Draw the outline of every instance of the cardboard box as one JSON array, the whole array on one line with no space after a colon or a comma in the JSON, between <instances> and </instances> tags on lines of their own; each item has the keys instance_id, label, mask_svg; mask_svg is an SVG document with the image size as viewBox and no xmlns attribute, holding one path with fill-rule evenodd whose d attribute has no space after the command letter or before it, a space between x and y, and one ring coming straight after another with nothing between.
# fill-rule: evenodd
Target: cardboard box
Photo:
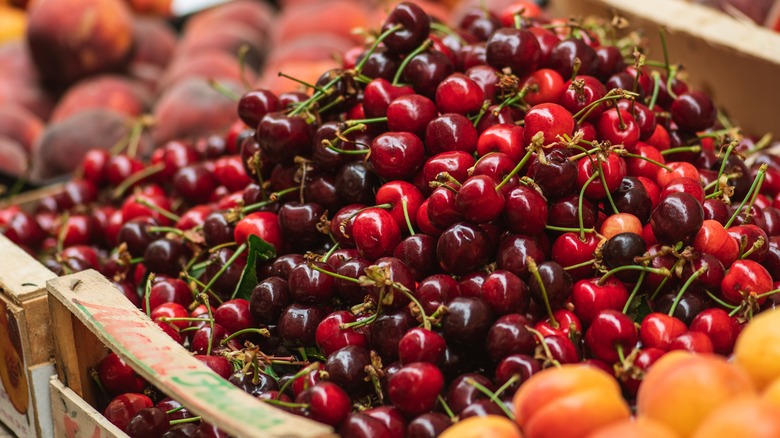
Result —
<instances>
[{"instance_id":1,"label":"cardboard box","mask_svg":"<svg viewBox=\"0 0 780 438\"><path fill-rule=\"evenodd\" d=\"M49 377L54 373L53 357L53 343L50 328L45 282L57 276L0 234L0 421L17 435L23 437L36 436L53 437L48 386Z\"/></svg>"},{"instance_id":2,"label":"cardboard box","mask_svg":"<svg viewBox=\"0 0 780 438\"><path fill-rule=\"evenodd\" d=\"M161 330L144 314L135 307L106 279L96 271L91 270L50 280L47 285L50 295L49 303L52 325L56 327L55 346L58 379L83 401L93 406L98 394L88 375L88 370L106 355L108 348L121 357L137 372L151 384L195 413L233 436L242 437L292 437L309 438L332 436L332 429L322 424L284 412L260 401L223 379L195 358L190 353ZM53 406L55 423L59 423L62 416L60 406Z\"/></svg>"}]
</instances>

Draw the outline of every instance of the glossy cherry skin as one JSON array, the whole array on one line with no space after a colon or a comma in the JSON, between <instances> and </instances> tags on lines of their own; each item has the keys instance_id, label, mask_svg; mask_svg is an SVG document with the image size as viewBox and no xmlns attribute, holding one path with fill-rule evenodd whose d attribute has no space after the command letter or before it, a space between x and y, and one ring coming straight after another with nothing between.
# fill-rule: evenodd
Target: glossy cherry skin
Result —
<instances>
[{"instance_id":1,"label":"glossy cherry skin","mask_svg":"<svg viewBox=\"0 0 780 438\"><path fill-rule=\"evenodd\" d=\"M436 106L433 101L424 96L416 94L404 94L391 101L386 108L387 124L390 131L408 132L416 135L420 137L424 136L427 125L438 116ZM396 91L396 93L404 92L407 87L401 91Z\"/></svg>"},{"instance_id":2,"label":"glossy cherry skin","mask_svg":"<svg viewBox=\"0 0 780 438\"><path fill-rule=\"evenodd\" d=\"M346 329L342 329L340 325L355 322L356 318L350 313L346 311L336 311L323 319L318 326L315 333L315 337L317 344L326 356L339 349L349 345L353 345L365 347L368 343L366 336L352 328Z\"/></svg>"},{"instance_id":3,"label":"glossy cherry skin","mask_svg":"<svg viewBox=\"0 0 780 438\"><path fill-rule=\"evenodd\" d=\"M336 427L344 421L351 411L351 402L350 398L344 390L334 383L326 382L320 382L299 394L296 398L296 403L303 403L308 404L307 414L311 419Z\"/></svg>"},{"instance_id":4,"label":"glossy cherry skin","mask_svg":"<svg viewBox=\"0 0 780 438\"><path fill-rule=\"evenodd\" d=\"M603 199L606 195L604 184L600 181L602 175L606 183L606 189L611 193L616 191L620 185L627 172L625 160L615 154L611 153L602 161L600 168L597 159L585 157L578 161L577 187L582 188L590 177L597 172L604 172L589 184L585 190L585 196L593 200Z\"/></svg>"},{"instance_id":5,"label":"glossy cherry skin","mask_svg":"<svg viewBox=\"0 0 780 438\"><path fill-rule=\"evenodd\" d=\"M738 260L731 265L728 270L721 283L721 293L727 302L737 305L751 295L757 296L769 291L773 290L772 278L768 271L763 266L756 262L751 260ZM758 305L762 304L766 299L766 297L758 298Z\"/></svg>"},{"instance_id":6,"label":"glossy cherry skin","mask_svg":"<svg viewBox=\"0 0 780 438\"><path fill-rule=\"evenodd\" d=\"M447 229L439 238L437 245L437 258L442 269L450 274L462 275L473 271L483 266L489 259L492 252L492 247L488 234L480 228L467 222L458 222Z\"/></svg>"},{"instance_id":7,"label":"glossy cherry skin","mask_svg":"<svg viewBox=\"0 0 780 438\"><path fill-rule=\"evenodd\" d=\"M510 231L514 233L530 235L537 235L544 232L548 216L548 208L547 203L543 196L533 189L526 186L520 185L509 192L506 197L506 203L503 216L505 223Z\"/></svg>"},{"instance_id":8,"label":"glossy cherry skin","mask_svg":"<svg viewBox=\"0 0 780 438\"><path fill-rule=\"evenodd\" d=\"M435 50L430 50L413 57L406 67L402 75L405 83L411 84L418 93L430 98L434 97L436 88L441 81L448 76L453 73L454 69L452 62L447 55Z\"/></svg>"},{"instance_id":9,"label":"glossy cherry skin","mask_svg":"<svg viewBox=\"0 0 780 438\"><path fill-rule=\"evenodd\" d=\"M399 359L404 365L416 362L426 362L436 364L440 361L444 353L446 347L446 343L443 337L438 333L422 328L417 327L410 330L401 338L398 345L399 355Z\"/></svg>"},{"instance_id":10,"label":"glossy cherry skin","mask_svg":"<svg viewBox=\"0 0 780 438\"><path fill-rule=\"evenodd\" d=\"M564 80L559 73L554 70L544 68L535 71L525 78L522 85L524 87L530 87L531 91L525 95L524 99L526 103L533 106L543 103L560 103L561 98L568 86L564 84Z\"/></svg>"},{"instance_id":11,"label":"glossy cherry skin","mask_svg":"<svg viewBox=\"0 0 780 438\"><path fill-rule=\"evenodd\" d=\"M511 378L516 375L520 377L518 381L510 386L510 391L515 390L524 382L534 374L542 370L541 362L529 355L521 354L514 354L506 357L499 361L496 367L495 374L495 381L496 385L503 385Z\"/></svg>"},{"instance_id":12,"label":"glossy cherry skin","mask_svg":"<svg viewBox=\"0 0 780 438\"><path fill-rule=\"evenodd\" d=\"M635 347L638 341L638 335L637 330L632 320L624 314L614 310L603 310L594 319L591 325L585 334L585 341L586 345L594 356L603 360L609 363L613 363L619 360L618 348L622 349L624 353L629 352Z\"/></svg>"},{"instance_id":13,"label":"glossy cherry skin","mask_svg":"<svg viewBox=\"0 0 780 438\"><path fill-rule=\"evenodd\" d=\"M648 315L642 320L640 331L640 338L644 347L649 348L655 348L669 352L673 340L687 331L686 325L678 319L662 313L655 312Z\"/></svg>"},{"instance_id":14,"label":"glossy cherry skin","mask_svg":"<svg viewBox=\"0 0 780 438\"><path fill-rule=\"evenodd\" d=\"M633 362L633 368L643 373L641 375L643 378L645 372L659 359L666 353L666 351L654 348L642 348L636 357ZM618 375L618 377L626 395L630 398L635 397L642 382L642 378L635 378L630 375ZM609 368L608 372L613 372L613 370Z\"/></svg>"},{"instance_id":15,"label":"glossy cherry skin","mask_svg":"<svg viewBox=\"0 0 780 438\"><path fill-rule=\"evenodd\" d=\"M153 407L154 403L145 395L138 393L123 393L112 400L103 412L104 416L113 424L121 430L125 431L130 421L137 413L143 409Z\"/></svg>"},{"instance_id":16,"label":"glossy cherry skin","mask_svg":"<svg viewBox=\"0 0 780 438\"><path fill-rule=\"evenodd\" d=\"M387 80L383 78L377 78L368 83L364 90L363 106L366 116L372 118L386 116L390 104L398 98L405 95L413 95L414 91L411 87L405 86L394 86ZM399 105L397 109L403 109L403 114L412 114L411 108L407 108L407 104ZM430 108L427 104L423 106L414 105L415 110L425 109ZM434 112L435 112L435 103L426 98ZM416 98L412 102L420 103L423 101L417 101Z\"/></svg>"},{"instance_id":17,"label":"glossy cherry skin","mask_svg":"<svg viewBox=\"0 0 780 438\"><path fill-rule=\"evenodd\" d=\"M458 414L475 402L480 399L484 399L488 397L469 382L472 380L492 390L496 389L490 379L483 375L475 373L467 373L459 376L450 383L447 389L446 396L447 402L454 413Z\"/></svg>"},{"instance_id":18,"label":"glossy cherry skin","mask_svg":"<svg viewBox=\"0 0 780 438\"><path fill-rule=\"evenodd\" d=\"M415 295L421 303L425 312L429 315L435 312L439 307L443 305L451 299L459 295L458 288L458 282L449 275L443 274L434 274L420 281L416 290Z\"/></svg>"},{"instance_id":19,"label":"glossy cherry skin","mask_svg":"<svg viewBox=\"0 0 780 438\"><path fill-rule=\"evenodd\" d=\"M715 351L711 340L705 333L699 332L693 332L689 331L673 339L670 345L670 351L678 350L682 350L698 354L711 354Z\"/></svg>"},{"instance_id":20,"label":"glossy cherry skin","mask_svg":"<svg viewBox=\"0 0 780 438\"><path fill-rule=\"evenodd\" d=\"M571 295L571 300L574 305L574 311L585 327L589 326L596 316L603 310L609 309L621 311L627 302L629 294L624 284L619 280L613 277L606 280L603 284L599 284L601 278L590 278L581 280L574 284Z\"/></svg>"},{"instance_id":21,"label":"glossy cherry skin","mask_svg":"<svg viewBox=\"0 0 780 438\"><path fill-rule=\"evenodd\" d=\"M117 396L124 393L142 393L146 385L145 380L138 375L124 360L114 353L111 353L101 360L95 368L102 385L107 392L111 395Z\"/></svg>"},{"instance_id":22,"label":"glossy cherry skin","mask_svg":"<svg viewBox=\"0 0 780 438\"><path fill-rule=\"evenodd\" d=\"M269 90L263 89L257 89L245 93L238 102L238 114L242 121L248 126L255 129L261 120L266 114L276 111L279 106L279 100L277 96Z\"/></svg>"},{"instance_id":23,"label":"glossy cherry skin","mask_svg":"<svg viewBox=\"0 0 780 438\"><path fill-rule=\"evenodd\" d=\"M312 134L312 130L303 117L295 116L290 116L282 112L272 112L265 115L258 124L256 137L261 149L269 160L275 163L291 163L294 157L303 154L309 150Z\"/></svg>"},{"instance_id":24,"label":"glossy cherry skin","mask_svg":"<svg viewBox=\"0 0 780 438\"><path fill-rule=\"evenodd\" d=\"M522 127L511 124L504 123L500 123L489 127L481 133L477 142L476 149L477 154L484 158L491 152L499 152L507 155L513 168L516 163L520 161L525 153L524 146L524 131ZM484 160L480 158L480 163Z\"/></svg>"},{"instance_id":25,"label":"glossy cherry skin","mask_svg":"<svg viewBox=\"0 0 780 438\"><path fill-rule=\"evenodd\" d=\"M362 412L382 422L387 428L390 433L389 438L404 438L406 434L407 421L400 411L390 406L379 406Z\"/></svg>"},{"instance_id":26,"label":"glossy cherry skin","mask_svg":"<svg viewBox=\"0 0 780 438\"><path fill-rule=\"evenodd\" d=\"M227 301L214 310L214 321L224 327L230 334L248 328L255 327L257 323L250 311L250 302L244 299L239 298Z\"/></svg>"},{"instance_id":27,"label":"glossy cherry skin","mask_svg":"<svg viewBox=\"0 0 780 438\"><path fill-rule=\"evenodd\" d=\"M478 134L476 129L471 121L463 115L454 113L448 113L440 116L428 123L425 134L425 149L429 155L435 155L443 152L452 151L461 151L472 154L476 149Z\"/></svg>"},{"instance_id":28,"label":"glossy cherry skin","mask_svg":"<svg viewBox=\"0 0 780 438\"><path fill-rule=\"evenodd\" d=\"M640 138L640 132L639 125L629 111L617 108L613 108L602 113L599 117L596 123L596 128L600 139L607 141L615 145L624 145L627 150L632 151Z\"/></svg>"},{"instance_id":29,"label":"glossy cherry skin","mask_svg":"<svg viewBox=\"0 0 780 438\"><path fill-rule=\"evenodd\" d=\"M449 427L453 424L450 418L441 413L435 412L429 412L421 415L410 421L410 422L407 428L407 435L411 437L422 438L436 438Z\"/></svg>"},{"instance_id":30,"label":"glossy cherry skin","mask_svg":"<svg viewBox=\"0 0 780 438\"><path fill-rule=\"evenodd\" d=\"M362 438L391 438L390 432L383 422L371 416L364 413L350 413L338 429L339 436L345 437Z\"/></svg>"},{"instance_id":31,"label":"glossy cherry skin","mask_svg":"<svg viewBox=\"0 0 780 438\"><path fill-rule=\"evenodd\" d=\"M521 279L511 272L503 270L496 270L486 277L481 288L481 298L488 304L495 315L504 315L510 313L524 313L527 309L529 305L531 296L527 286Z\"/></svg>"},{"instance_id":32,"label":"glossy cherry skin","mask_svg":"<svg viewBox=\"0 0 780 438\"><path fill-rule=\"evenodd\" d=\"M371 144L369 159L373 169L379 176L385 179L407 179L414 175L425 159L425 148L419 137L409 132L387 132L376 137Z\"/></svg>"},{"instance_id":33,"label":"glossy cherry skin","mask_svg":"<svg viewBox=\"0 0 780 438\"><path fill-rule=\"evenodd\" d=\"M522 235L509 235L502 238L499 245L496 257L497 268L510 271L516 275L524 281L528 282L529 276L527 261L527 257L531 257L538 263L545 260L545 254L542 248L537 241L530 237Z\"/></svg>"},{"instance_id":34,"label":"glossy cherry skin","mask_svg":"<svg viewBox=\"0 0 780 438\"><path fill-rule=\"evenodd\" d=\"M437 154L428 159L423 168L423 179L425 186L420 189L425 193L430 193L431 190L428 184L432 181L435 181L438 175L442 172L446 172L456 180L461 183L465 182L469 175L468 169L475 165L475 160L472 155L463 151L450 151Z\"/></svg>"},{"instance_id":35,"label":"glossy cherry skin","mask_svg":"<svg viewBox=\"0 0 780 438\"><path fill-rule=\"evenodd\" d=\"M578 170L577 169L577 164L568 160L568 154L564 151L558 150L552 150L546 157L548 162L547 166L536 160L529 166L528 174L541 189L546 197L551 200L573 193L575 187Z\"/></svg>"},{"instance_id":36,"label":"glossy cherry skin","mask_svg":"<svg viewBox=\"0 0 780 438\"><path fill-rule=\"evenodd\" d=\"M502 28L493 33L487 41L486 50L486 59L488 64L497 69L501 69L508 66L516 76L522 77L530 73L536 69L539 64L541 56L541 49L535 36L530 31L526 30L510 28Z\"/></svg>"},{"instance_id":37,"label":"glossy cherry skin","mask_svg":"<svg viewBox=\"0 0 780 438\"><path fill-rule=\"evenodd\" d=\"M369 335L370 347L382 357L385 364L398 359L398 345L402 337L412 328L419 324L406 309L403 309L381 315L370 328Z\"/></svg>"},{"instance_id":38,"label":"glossy cherry skin","mask_svg":"<svg viewBox=\"0 0 780 438\"><path fill-rule=\"evenodd\" d=\"M485 99L484 93L477 83L462 73L454 73L446 78L438 85L435 96L436 106L440 113L453 113L464 114L474 113L480 110Z\"/></svg>"},{"instance_id":39,"label":"glossy cherry skin","mask_svg":"<svg viewBox=\"0 0 780 438\"><path fill-rule=\"evenodd\" d=\"M125 431L131 438L159 438L171 428L166 412L161 409L154 407L150 407L139 410L130 421Z\"/></svg>"},{"instance_id":40,"label":"glossy cherry skin","mask_svg":"<svg viewBox=\"0 0 780 438\"><path fill-rule=\"evenodd\" d=\"M580 63L579 73L585 75L594 75L598 70L599 59L596 54L596 51L582 40L577 38L568 38L557 43L552 49L550 56L549 67L555 70L565 78L570 78L574 72L574 65L575 59L579 59Z\"/></svg>"},{"instance_id":41,"label":"glossy cherry skin","mask_svg":"<svg viewBox=\"0 0 780 438\"><path fill-rule=\"evenodd\" d=\"M412 227L416 227L416 218L417 212L425 199L419 188L408 182L400 180L395 180L382 185L376 192L376 203L380 205L383 204L389 204L393 206L388 210L401 230L408 230L406 219L407 214Z\"/></svg>"},{"instance_id":42,"label":"glossy cherry skin","mask_svg":"<svg viewBox=\"0 0 780 438\"><path fill-rule=\"evenodd\" d=\"M690 325L689 330L692 332L700 332L706 334L712 342L713 348L716 353L724 355L729 355L732 351L740 330L739 324L735 318L729 316L727 312L719 308L709 308L696 315Z\"/></svg>"},{"instance_id":43,"label":"glossy cherry skin","mask_svg":"<svg viewBox=\"0 0 780 438\"><path fill-rule=\"evenodd\" d=\"M503 194L497 191L497 184L491 177L483 175L476 175L468 179L458 190L455 200L455 207L466 220L475 223L484 223L492 221L501 215L504 209L505 201Z\"/></svg>"},{"instance_id":44,"label":"glossy cherry skin","mask_svg":"<svg viewBox=\"0 0 780 438\"><path fill-rule=\"evenodd\" d=\"M250 311L257 321L264 324L275 324L284 310L290 303L289 288L287 282L283 279L279 277L270 277L260 282L254 289L250 297Z\"/></svg>"},{"instance_id":45,"label":"glossy cherry skin","mask_svg":"<svg viewBox=\"0 0 780 438\"><path fill-rule=\"evenodd\" d=\"M403 262L411 271L415 279L419 281L433 273L437 268L435 252L436 250L436 238L426 234L419 233L410 236L401 241L394 251L393 256Z\"/></svg>"},{"instance_id":46,"label":"glossy cherry skin","mask_svg":"<svg viewBox=\"0 0 780 438\"><path fill-rule=\"evenodd\" d=\"M541 283L544 287L544 293L538 279L533 274L529 282L530 290L532 298L535 304L541 308L545 306L544 294L547 298L552 309L557 309L563 306L564 302L570 297L572 289L572 280L568 273L557 263L552 261L538 263L538 272Z\"/></svg>"},{"instance_id":47,"label":"glossy cherry skin","mask_svg":"<svg viewBox=\"0 0 780 438\"><path fill-rule=\"evenodd\" d=\"M701 131L711 127L715 122L717 115L717 111L711 99L704 92L694 91L680 95L675 99L670 108L672 119L680 129L691 132Z\"/></svg>"},{"instance_id":48,"label":"glossy cherry skin","mask_svg":"<svg viewBox=\"0 0 780 438\"><path fill-rule=\"evenodd\" d=\"M757 248L749 255L745 258L761 263L764 259L768 251L768 246L766 243L769 239L766 232L758 226L751 224L744 224L746 225L731 226L727 231L730 237L734 239L742 249L743 254L755 246ZM758 241L764 241L763 245Z\"/></svg>"},{"instance_id":49,"label":"glossy cherry skin","mask_svg":"<svg viewBox=\"0 0 780 438\"><path fill-rule=\"evenodd\" d=\"M413 3L405 2L397 5L390 13L383 24L381 31L385 32L394 27L400 25L401 28L386 37L383 42L385 46L392 53L401 54L410 52L420 45L428 37L430 30L430 19L423 9Z\"/></svg>"},{"instance_id":50,"label":"glossy cherry skin","mask_svg":"<svg viewBox=\"0 0 780 438\"><path fill-rule=\"evenodd\" d=\"M256 212L246 216L237 223L234 232L234 240L240 245L247 242L247 238L251 235L256 235L275 247L277 253L281 252L284 243L281 229L279 225L278 217L275 213L267 212Z\"/></svg>"},{"instance_id":51,"label":"glossy cherry skin","mask_svg":"<svg viewBox=\"0 0 780 438\"><path fill-rule=\"evenodd\" d=\"M488 305L483 301L477 298L458 297L453 299L447 304L448 312L442 320L442 328L444 337L451 343L469 346L473 346L483 341L493 321L493 314Z\"/></svg>"},{"instance_id":52,"label":"glossy cherry skin","mask_svg":"<svg viewBox=\"0 0 780 438\"><path fill-rule=\"evenodd\" d=\"M391 255L396 247L401 242L401 231L393 217L390 213L382 209L376 208L370 208L362 211L355 216L352 229L352 233L357 249L364 258L373 261L381 257Z\"/></svg>"},{"instance_id":53,"label":"glossy cherry skin","mask_svg":"<svg viewBox=\"0 0 780 438\"><path fill-rule=\"evenodd\" d=\"M292 304L283 311L279 319L278 326L279 334L285 342L291 345L313 345L315 342L316 329L319 324L326 315L324 310L317 307L298 304Z\"/></svg>"},{"instance_id":54,"label":"glossy cherry skin","mask_svg":"<svg viewBox=\"0 0 780 438\"><path fill-rule=\"evenodd\" d=\"M581 75L576 77L574 81L568 80L564 85L564 90L558 102L561 105L573 114L575 114L587 107L592 108L585 119L594 123L604 111L607 106L603 103L591 105L596 101L606 95L607 91L604 85L596 78L591 76Z\"/></svg>"},{"instance_id":55,"label":"glossy cherry skin","mask_svg":"<svg viewBox=\"0 0 780 438\"><path fill-rule=\"evenodd\" d=\"M543 136L543 144L548 145L559 142L558 137L564 135L571 136L574 131L575 123L572 114L562 106L554 103L544 103L535 106L529 109L525 116L524 134L525 144L530 144L537 133L541 132Z\"/></svg>"},{"instance_id":56,"label":"glossy cherry skin","mask_svg":"<svg viewBox=\"0 0 780 438\"><path fill-rule=\"evenodd\" d=\"M444 385L444 378L441 372L435 365L424 362L414 362L403 367L388 380L388 392L391 402L401 411L409 415L419 415L431 411L436 404L437 398Z\"/></svg>"},{"instance_id":57,"label":"glossy cherry skin","mask_svg":"<svg viewBox=\"0 0 780 438\"><path fill-rule=\"evenodd\" d=\"M496 320L488 331L486 349L491 359L495 361L498 361L512 354L532 354L536 346L536 338L527 328L530 324L529 320L520 314L512 313L503 316Z\"/></svg>"},{"instance_id":58,"label":"glossy cherry skin","mask_svg":"<svg viewBox=\"0 0 780 438\"><path fill-rule=\"evenodd\" d=\"M579 234L570 232L563 234L556 239L551 248L551 254L552 260L558 263L565 268L583 263L593 259L594 254L600 243L600 240L596 233L585 233L584 240L581 240ZM589 276L593 275L594 267L589 265L574 269L567 269L567 271L574 280L579 280Z\"/></svg>"},{"instance_id":59,"label":"glossy cherry skin","mask_svg":"<svg viewBox=\"0 0 780 438\"><path fill-rule=\"evenodd\" d=\"M290 296L295 302L311 304L320 304L328 302L335 295L334 281L334 277L325 273L334 271L331 267L324 262L314 261L309 263L301 264L292 269L289 276L288 281Z\"/></svg>"},{"instance_id":60,"label":"glossy cherry skin","mask_svg":"<svg viewBox=\"0 0 780 438\"><path fill-rule=\"evenodd\" d=\"M692 242L702 225L704 218L704 213L701 204L692 196L686 193L677 192L669 194L666 198L662 199L659 205L651 215L651 224L654 235L659 242L672 245L681 242L688 244Z\"/></svg>"}]
</instances>

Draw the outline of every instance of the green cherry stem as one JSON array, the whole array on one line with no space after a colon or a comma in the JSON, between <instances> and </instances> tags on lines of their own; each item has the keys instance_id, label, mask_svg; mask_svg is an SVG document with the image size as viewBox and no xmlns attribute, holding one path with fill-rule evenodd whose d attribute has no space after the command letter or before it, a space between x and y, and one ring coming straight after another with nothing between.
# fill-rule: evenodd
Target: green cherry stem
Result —
<instances>
[{"instance_id":1,"label":"green cherry stem","mask_svg":"<svg viewBox=\"0 0 780 438\"><path fill-rule=\"evenodd\" d=\"M206 293L210 290L213 285L226 271L248 248L247 244L245 243L236 249L234 253L225 263L215 274L205 286L201 293Z\"/></svg>"},{"instance_id":2,"label":"green cherry stem","mask_svg":"<svg viewBox=\"0 0 780 438\"><path fill-rule=\"evenodd\" d=\"M580 194L578 200L578 218L579 224L580 240L585 240L585 231L583 214L582 212L584 195L587 188L592 182L593 180L599 176L600 172L596 170L586 181L580 191Z\"/></svg>"},{"instance_id":3,"label":"green cherry stem","mask_svg":"<svg viewBox=\"0 0 780 438\"><path fill-rule=\"evenodd\" d=\"M262 336L267 338L271 336L270 332L265 328L245 328L247 329L242 329L235 332L231 334L221 341L220 344L224 346L231 340L241 335L251 333L258 334Z\"/></svg>"},{"instance_id":4,"label":"green cherry stem","mask_svg":"<svg viewBox=\"0 0 780 438\"><path fill-rule=\"evenodd\" d=\"M197 422L201 420L201 416L194 416L196 417L191 417L180 419L175 420L171 420L170 419L169 424L173 426L180 424L192 423Z\"/></svg>"},{"instance_id":5,"label":"green cherry stem","mask_svg":"<svg viewBox=\"0 0 780 438\"><path fill-rule=\"evenodd\" d=\"M380 43L388 37L399 30L403 29L402 25L398 24L388 29L384 32L378 36L372 45L369 49L364 55L360 62L356 65L354 69L356 73L360 74L362 70L369 58L372 53L378 48Z\"/></svg>"},{"instance_id":6,"label":"green cherry stem","mask_svg":"<svg viewBox=\"0 0 780 438\"><path fill-rule=\"evenodd\" d=\"M545 308L549 318L550 318L550 324L553 328L557 329L560 325L555 318L549 300L546 289L538 270L538 266L533 258L527 255L526 261L529 271L533 276L537 283L538 283L541 290Z\"/></svg>"},{"instance_id":7,"label":"green cherry stem","mask_svg":"<svg viewBox=\"0 0 780 438\"><path fill-rule=\"evenodd\" d=\"M705 264L691 275L681 288L676 297L668 313L668 316L673 316L676 309L683 295L687 289L696 279L702 275L708 270L709 266L705 262Z\"/></svg>"},{"instance_id":8,"label":"green cherry stem","mask_svg":"<svg viewBox=\"0 0 780 438\"><path fill-rule=\"evenodd\" d=\"M144 299L146 310L147 317L151 318L150 298L152 286L155 277L155 273L150 273L147 278L145 286Z\"/></svg>"},{"instance_id":9,"label":"green cherry stem","mask_svg":"<svg viewBox=\"0 0 780 438\"><path fill-rule=\"evenodd\" d=\"M701 145L694 145L692 146L687 146L667 149L659 152L663 156L664 156L676 153L680 153L687 152L697 153L701 151Z\"/></svg>"},{"instance_id":10,"label":"green cherry stem","mask_svg":"<svg viewBox=\"0 0 780 438\"><path fill-rule=\"evenodd\" d=\"M715 302L723 307L724 307L730 310L734 310L740 306L735 306L728 303L727 303L716 296L711 292L709 290L705 290L705 292L708 296L710 298Z\"/></svg>"},{"instance_id":11,"label":"green cherry stem","mask_svg":"<svg viewBox=\"0 0 780 438\"><path fill-rule=\"evenodd\" d=\"M410 235L415 235L415 231L412 225L408 209L408 202L406 198L402 199L402 210L404 214L404 218L407 226L410 233Z\"/></svg>"},{"instance_id":12,"label":"green cherry stem","mask_svg":"<svg viewBox=\"0 0 780 438\"><path fill-rule=\"evenodd\" d=\"M553 231L562 232L566 233L567 232L578 232L582 229L578 228L562 227L547 225L546 224L545 229ZM596 231L592 228L585 228L584 231L590 233Z\"/></svg>"},{"instance_id":13,"label":"green cherry stem","mask_svg":"<svg viewBox=\"0 0 780 438\"><path fill-rule=\"evenodd\" d=\"M505 404L497 400L496 394L492 391L472 378L468 376L465 380L465 382L489 397L504 413L508 418L514 421L514 415L505 405Z\"/></svg>"},{"instance_id":14,"label":"green cherry stem","mask_svg":"<svg viewBox=\"0 0 780 438\"><path fill-rule=\"evenodd\" d=\"M563 269L568 271L569 270L577 269L583 267L588 267L593 265L596 261L596 259L592 259L587 261L573 265L563 267Z\"/></svg>"},{"instance_id":15,"label":"green cherry stem","mask_svg":"<svg viewBox=\"0 0 780 438\"><path fill-rule=\"evenodd\" d=\"M513 177L519 173L533 154L533 150L529 150L515 167L504 178L496 187L496 191L500 191L511 179Z\"/></svg>"},{"instance_id":16,"label":"green cherry stem","mask_svg":"<svg viewBox=\"0 0 780 438\"><path fill-rule=\"evenodd\" d=\"M751 186L748 193L742 201L739 206L723 228L728 229L740 214L745 211L746 220L750 215L750 211L759 193L765 177L765 174L768 168L768 164L762 164L759 169L758 173ZM750 200L746 210L743 210L749 197Z\"/></svg>"},{"instance_id":17,"label":"green cherry stem","mask_svg":"<svg viewBox=\"0 0 780 438\"><path fill-rule=\"evenodd\" d=\"M605 192L610 205L614 212L617 213L619 212L615 204L610 191L607 184L606 179L603 172L603 167L601 159L597 158L596 160L599 168L599 172L601 182Z\"/></svg>"},{"instance_id":18,"label":"green cherry stem","mask_svg":"<svg viewBox=\"0 0 780 438\"><path fill-rule=\"evenodd\" d=\"M721 177L725 170L727 164L727 160L733 150L738 144L737 140L731 142L727 148L724 155L720 157L722 161L717 177L714 181L720 181Z\"/></svg>"},{"instance_id":19,"label":"green cherry stem","mask_svg":"<svg viewBox=\"0 0 780 438\"><path fill-rule=\"evenodd\" d=\"M641 265L623 265L625 266L620 266L609 271L601 277L598 283L600 286L604 284L608 278L620 272L634 270L638 271L642 271L667 277L671 276L671 270L664 268L653 268Z\"/></svg>"},{"instance_id":20,"label":"green cherry stem","mask_svg":"<svg viewBox=\"0 0 780 438\"><path fill-rule=\"evenodd\" d=\"M419 54L424 52L429 49L432 45L434 41L428 39L406 56L397 70L392 82L392 85L398 85L405 69L408 65L411 60Z\"/></svg>"},{"instance_id":21,"label":"green cherry stem","mask_svg":"<svg viewBox=\"0 0 780 438\"><path fill-rule=\"evenodd\" d=\"M638 280L634 288L629 296L627 301L622 310L622 313L626 314L631 307L631 305L635 299L638 292L640 288L643 283L647 273L646 271L642 271Z\"/></svg>"}]
</instances>

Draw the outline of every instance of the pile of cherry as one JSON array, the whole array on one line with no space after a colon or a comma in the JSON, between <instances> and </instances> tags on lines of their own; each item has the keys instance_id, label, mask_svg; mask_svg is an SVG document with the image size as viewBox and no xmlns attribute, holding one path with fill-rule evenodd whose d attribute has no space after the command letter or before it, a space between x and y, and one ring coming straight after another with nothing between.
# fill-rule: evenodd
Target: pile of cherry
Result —
<instances>
[{"instance_id":1,"label":"pile of cherry","mask_svg":"<svg viewBox=\"0 0 780 438\"><path fill-rule=\"evenodd\" d=\"M78 176L57 196L43 200L33 215L13 207L0 212L0 226L7 237L42 256L48 266L60 274L95 268L173 337L228 380L267 403L333 426L345 437L434 437L458 419L489 414L512 416L511 399L518 386L537 370L565 363L587 362L614 375L632 401L646 369L668 351L680 349L729 355L742 325L759 311L775 305L780 269L780 159L762 152L770 140L744 138L701 92L689 90L674 65L619 51L609 28L543 19L536 10L514 7L495 15L480 9L470 11L456 30L432 21L419 6L403 2L392 11L373 41L344 55L344 68L325 72L309 93L248 91L237 105L241 121L224 137L167 143L144 162L127 153L89 152ZM125 400L147 385L114 355L96 371L110 397L125 397L106 413L136 436L210 436L219 433L168 400Z\"/></svg>"}]
</instances>

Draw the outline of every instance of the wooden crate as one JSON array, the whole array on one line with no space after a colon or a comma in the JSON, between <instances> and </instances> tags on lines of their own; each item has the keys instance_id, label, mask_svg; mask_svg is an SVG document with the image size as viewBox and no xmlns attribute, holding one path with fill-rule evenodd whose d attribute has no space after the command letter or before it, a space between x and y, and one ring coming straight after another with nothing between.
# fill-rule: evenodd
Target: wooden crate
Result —
<instances>
[{"instance_id":1,"label":"wooden crate","mask_svg":"<svg viewBox=\"0 0 780 438\"><path fill-rule=\"evenodd\" d=\"M666 29L668 51L671 63L682 63L689 76L689 81L694 87L711 95L718 106L724 109L731 119L747 133L760 136L771 132L776 140L780 138L780 124L776 122L780 110L780 87L775 82L780 72L780 34L751 23L741 22L717 10L680 0L550 0L550 15L563 17L597 15L609 18L616 12L629 20L631 29L641 29L647 38L650 59L664 60L658 29Z\"/></svg>"},{"instance_id":2,"label":"wooden crate","mask_svg":"<svg viewBox=\"0 0 780 438\"><path fill-rule=\"evenodd\" d=\"M87 371L104 357L109 347L150 383L207 421L217 425L228 433L240 437L299 437L303 438L332 436L332 430L325 425L284 412L261 402L221 378L158 328L152 321L124 298L107 279L94 270L91 270L50 280L47 285L50 295L49 305L52 323L57 329L54 334L58 379L80 399L93 406L97 395ZM54 407L56 423L64 420L59 407Z\"/></svg>"},{"instance_id":3,"label":"wooden crate","mask_svg":"<svg viewBox=\"0 0 780 438\"><path fill-rule=\"evenodd\" d=\"M49 321L46 282L56 276L23 250L0 234L0 421L19 436L52 436L48 382L54 371L53 358L53 344Z\"/></svg>"},{"instance_id":4,"label":"wooden crate","mask_svg":"<svg viewBox=\"0 0 780 438\"><path fill-rule=\"evenodd\" d=\"M56 437L79 438L127 438L126 434L110 422L99 412L73 391L62 383L56 376L52 376L50 382L50 388L51 406L54 432Z\"/></svg>"}]
</instances>

